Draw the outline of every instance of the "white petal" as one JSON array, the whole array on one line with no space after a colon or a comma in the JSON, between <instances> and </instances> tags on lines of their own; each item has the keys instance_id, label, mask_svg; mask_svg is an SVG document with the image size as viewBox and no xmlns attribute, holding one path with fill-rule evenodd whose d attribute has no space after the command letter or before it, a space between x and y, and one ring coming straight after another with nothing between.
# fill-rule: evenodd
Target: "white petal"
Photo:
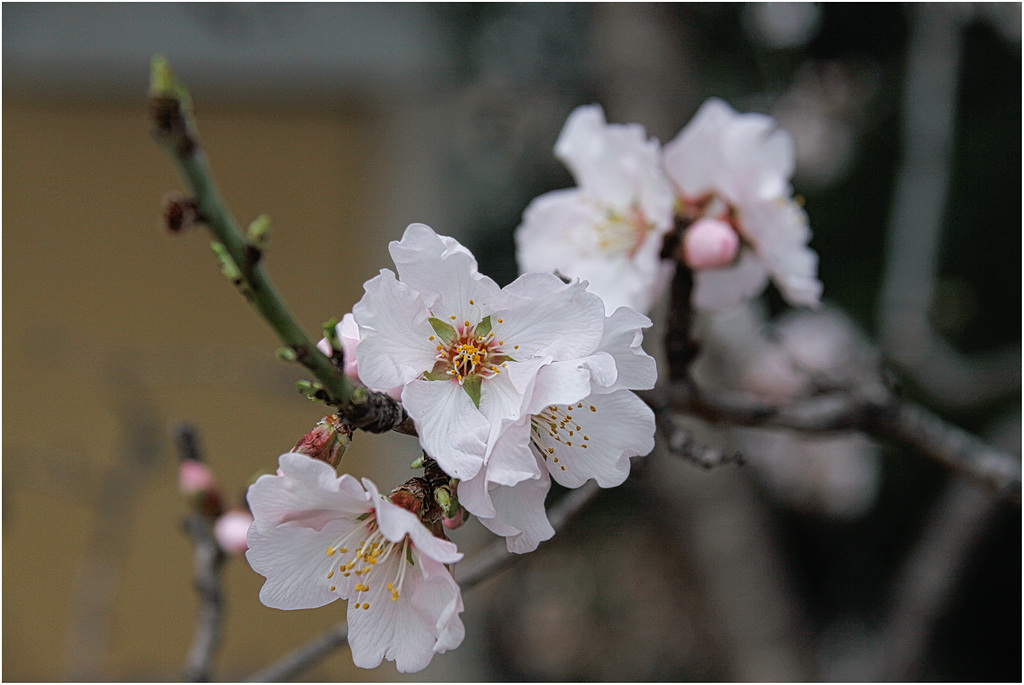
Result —
<instances>
[{"instance_id":1,"label":"white petal","mask_svg":"<svg viewBox=\"0 0 1024 685\"><path fill-rule=\"evenodd\" d=\"M650 204L660 203L666 213L671 212L672 194L660 166L657 141L647 139L644 128L638 124L607 125L600 106L578 107L569 117L555 146L555 155L569 167L582 190L613 209L624 210L641 199Z\"/></svg>"},{"instance_id":2,"label":"white petal","mask_svg":"<svg viewBox=\"0 0 1024 685\"><path fill-rule=\"evenodd\" d=\"M556 272L567 277L576 277L578 269L574 266L577 260L597 257L604 258L605 254L599 243L599 235L594 226L606 218L607 210L598 202L583 194L577 189L566 189L547 193L533 199L524 212L522 224L516 229L517 261L522 272Z\"/></svg>"},{"instance_id":3,"label":"white petal","mask_svg":"<svg viewBox=\"0 0 1024 685\"><path fill-rule=\"evenodd\" d=\"M401 281L423 296L423 300L433 315L448 322L451 315L458 321L470 320L474 324L488 314L484 309L488 300L499 292L497 284L477 271L477 263L469 251L452 238L439 236L421 223L409 226L401 242L391 242L390 249Z\"/></svg>"},{"instance_id":4,"label":"white petal","mask_svg":"<svg viewBox=\"0 0 1024 685\"><path fill-rule=\"evenodd\" d=\"M372 388L389 388L404 385L433 367L436 354L436 343L429 339L434 333L429 323L426 305L418 294L396 279L393 273L383 269L380 274L366 283L364 297L353 307L353 314L359 326L361 339L357 349L357 359L360 377L365 384Z\"/></svg>"},{"instance_id":5,"label":"white petal","mask_svg":"<svg viewBox=\"0 0 1024 685\"><path fill-rule=\"evenodd\" d=\"M349 634L348 638L355 665L364 668L374 668L385 658L394 661L399 672L416 672L427 666L434 654L459 645L465 632L457 614L463 610L458 587L443 566L428 557L413 554L414 564L409 565L404 556L393 556L373 571L374 580L360 602L350 601L348 612ZM405 565L405 575L398 598L393 600L382 578L397 579L401 565ZM370 608L361 608L368 603Z\"/></svg>"},{"instance_id":6,"label":"white petal","mask_svg":"<svg viewBox=\"0 0 1024 685\"><path fill-rule=\"evenodd\" d=\"M549 364L538 370L537 379L526 411L531 414L537 414L549 405L575 403L592 393L592 379L591 362L600 363L602 367L607 366L604 362L610 362L614 367L614 361L606 352L577 360ZM606 367L601 370L607 372Z\"/></svg>"},{"instance_id":7,"label":"white petal","mask_svg":"<svg viewBox=\"0 0 1024 685\"><path fill-rule=\"evenodd\" d=\"M246 558L254 570L267 579L260 592L260 601L270 608L287 609L315 608L330 603L340 596L330 590L332 583L327 577L335 562L326 555L326 549L354 524L340 518L328 522L319 530L301 526L260 526L254 523L248 532Z\"/></svg>"},{"instance_id":8,"label":"white petal","mask_svg":"<svg viewBox=\"0 0 1024 685\"><path fill-rule=\"evenodd\" d=\"M557 482L568 487L578 487L592 477L602 487L611 487L621 484L629 474L629 457L646 455L653 449L655 424L652 410L632 392L621 390L609 394L593 395L572 407L560 407L559 419L572 418L557 422L558 428L549 431L542 427L534 432L534 438L546 461L548 470Z\"/></svg>"},{"instance_id":9,"label":"white petal","mask_svg":"<svg viewBox=\"0 0 1024 685\"><path fill-rule=\"evenodd\" d=\"M758 258L769 272L785 298L793 305L818 306L823 286L816 276L818 259L816 253L807 246L810 236L805 212L792 201L778 198L773 200L749 203L740 208L739 217L744 231L751 234L750 241L754 244Z\"/></svg>"},{"instance_id":10,"label":"white petal","mask_svg":"<svg viewBox=\"0 0 1024 685\"><path fill-rule=\"evenodd\" d=\"M415 422L421 445L428 455L435 459L444 471L454 478L469 478L476 474L482 464L486 452L490 423L456 381L436 381L414 380L405 387L402 396L402 402L408 414Z\"/></svg>"},{"instance_id":11,"label":"white petal","mask_svg":"<svg viewBox=\"0 0 1024 685\"><path fill-rule=\"evenodd\" d=\"M521 276L504 288L500 322L493 319L495 336L507 343L503 348L514 347L508 352L520 361L531 357L548 355L557 360L571 359L588 355L596 349L603 331L604 305L600 297L586 291L586 284L579 282L566 284L552 274L530 273Z\"/></svg>"},{"instance_id":12,"label":"white petal","mask_svg":"<svg viewBox=\"0 0 1024 685\"><path fill-rule=\"evenodd\" d=\"M544 502L550 487L550 479L544 474L540 478L523 481L513 487L499 486L492 489L490 495L497 514L494 520L480 519L484 526L499 534L503 534L506 538L507 549L514 553L525 553L535 550L540 542L549 539L555 534L547 518ZM507 527L520 531L510 535Z\"/></svg>"},{"instance_id":13,"label":"white petal","mask_svg":"<svg viewBox=\"0 0 1024 685\"><path fill-rule=\"evenodd\" d=\"M480 518L492 518L497 515L491 502L489 491L497 484L511 486L528 479L540 477L542 470L530 447L531 427L527 416L512 425L506 425L491 447L486 463L474 477L460 481L458 489L459 501L469 512Z\"/></svg>"},{"instance_id":14,"label":"white petal","mask_svg":"<svg viewBox=\"0 0 1024 685\"><path fill-rule=\"evenodd\" d=\"M643 329L651 326L652 322L644 315L628 307L619 307L605 321L605 329L599 349L613 357L618 372L612 385L601 383L599 378L595 375L595 382L599 385L607 386L608 390L623 389L643 390L653 388L657 379L656 361L642 349Z\"/></svg>"},{"instance_id":15,"label":"white petal","mask_svg":"<svg viewBox=\"0 0 1024 685\"><path fill-rule=\"evenodd\" d=\"M704 102L690 121L675 138L664 146L663 152L664 166L670 178L686 197L694 198L717 189L720 168L724 163L721 151L721 135L736 113L724 102L714 97Z\"/></svg>"}]
</instances>

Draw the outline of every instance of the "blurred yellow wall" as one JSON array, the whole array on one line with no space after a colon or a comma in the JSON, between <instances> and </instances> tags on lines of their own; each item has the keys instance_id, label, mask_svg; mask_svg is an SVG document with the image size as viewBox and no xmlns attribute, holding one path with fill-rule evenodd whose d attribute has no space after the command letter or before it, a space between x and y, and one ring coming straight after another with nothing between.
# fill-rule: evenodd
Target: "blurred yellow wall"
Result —
<instances>
[{"instance_id":1,"label":"blurred yellow wall","mask_svg":"<svg viewBox=\"0 0 1024 685\"><path fill-rule=\"evenodd\" d=\"M153 466L122 494L126 518L109 547L119 551L107 577L115 578L107 659L98 664L111 679L179 679L196 617L189 546L178 526L187 509L176 489L175 453L166 433L167 421L186 418L198 426L210 462L230 496L237 497L255 472L274 468L277 455L291 447L325 412L296 394L292 383L302 372L273 360L276 338L217 271L205 231L169 237L158 221L164 192L180 186L169 162L149 136L144 101L103 106L4 98L3 115L3 670L5 680L59 680L74 676L88 660L68 639L68 624L84 604L80 565L97 521L94 505L106 479L132 460L128 432L143 433L160 449ZM402 227L380 227L378 161L381 133L367 112L205 108L199 103L199 129L225 197L242 225L265 211L275 220L266 266L303 326L315 333L323 320L346 313L361 295L361 283L386 265L386 244ZM271 611L255 600L262 581L241 559L231 559L226 570L228 615L217 677L240 678L344 618L344 606L305 612ZM416 456L416 442L396 436L363 436L346 458L350 470L385 483L405 480L402 451ZM391 666L371 672L356 671L344 649L307 675L313 679L397 679ZM371 457L386 450L400 454L381 463ZM103 626L77 616L101 637Z\"/></svg>"}]
</instances>

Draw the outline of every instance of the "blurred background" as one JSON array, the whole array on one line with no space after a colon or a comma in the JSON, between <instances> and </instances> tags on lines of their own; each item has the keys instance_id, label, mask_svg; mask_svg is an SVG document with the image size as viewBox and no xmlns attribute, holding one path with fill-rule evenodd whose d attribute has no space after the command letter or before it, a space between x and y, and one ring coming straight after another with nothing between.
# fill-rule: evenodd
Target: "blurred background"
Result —
<instances>
[{"instance_id":1,"label":"blurred background","mask_svg":"<svg viewBox=\"0 0 1024 685\"><path fill-rule=\"evenodd\" d=\"M192 92L200 133L225 198L243 225L265 211L275 222L265 266L307 331L349 311L365 281L390 264L386 245L416 220L463 241L500 285L516 277L512 232L531 198L573 182L550 152L567 115L575 106L598 101L612 123L637 122L666 143L708 96L724 97L736 110L768 112L795 136L797 193L806 200L828 308L818 317L789 314L772 291L762 306L707 324L719 357L704 361L709 379L764 396L781 395L790 378L743 341L749 328L775 316L778 341L797 356L816 340L824 369L841 378L878 342L904 393L956 424L1018 455L1021 447L1021 5L677 4L5 4L3 10L3 668L5 680L180 680L195 623L192 563L169 426L182 419L197 425L205 454L232 503L325 413L294 391L300 369L274 361L275 337L218 272L204 232L169 237L161 228L162 197L180 185L145 121L149 58L163 53ZM702 428L704 440L747 453L750 462L706 472L657 450L628 484L603 494L568 528L511 569L465 593L466 643L419 674L357 670L344 648L302 675L313 680L1021 680L1021 509L993 500L922 457L850 433L811 439L783 432ZM225 566L227 613L215 677L239 680L344 619L342 604L297 613L268 610L257 601L262 579L237 557ZM401 435L359 435L343 467L389 488L408 478L417 445ZM491 538L475 521L452 536L469 554Z\"/></svg>"}]
</instances>

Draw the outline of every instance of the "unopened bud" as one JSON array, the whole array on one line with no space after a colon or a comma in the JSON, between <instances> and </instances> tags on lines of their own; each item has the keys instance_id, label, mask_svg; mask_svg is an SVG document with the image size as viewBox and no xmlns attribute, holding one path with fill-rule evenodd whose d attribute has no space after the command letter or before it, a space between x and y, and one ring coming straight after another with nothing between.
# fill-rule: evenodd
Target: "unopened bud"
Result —
<instances>
[{"instance_id":1,"label":"unopened bud","mask_svg":"<svg viewBox=\"0 0 1024 685\"><path fill-rule=\"evenodd\" d=\"M170 192L165 196L163 214L165 228L172 234L178 234L186 232L201 220L198 207L194 201L176 192Z\"/></svg>"},{"instance_id":2,"label":"unopened bud","mask_svg":"<svg viewBox=\"0 0 1024 685\"><path fill-rule=\"evenodd\" d=\"M292 451L326 462L336 468L352 439L352 427L345 423L336 415L328 415L321 420L314 429L305 435L295 446Z\"/></svg>"},{"instance_id":3,"label":"unopened bud","mask_svg":"<svg viewBox=\"0 0 1024 685\"><path fill-rule=\"evenodd\" d=\"M221 495L215 478L211 470L202 462L192 459L184 459L179 462L179 488L182 494L186 496L194 509L212 518L221 514L223 507Z\"/></svg>"},{"instance_id":4,"label":"unopened bud","mask_svg":"<svg viewBox=\"0 0 1024 685\"><path fill-rule=\"evenodd\" d=\"M445 528L452 530L459 528L469 519L469 512L466 511L464 507L460 507L453 517L447 517L443 518L442 523Z\"/></svg>"},{"instance_id":5,"label":"unopened bud","mask_svg":"<svg viewBox=\"0 0 1024 685\"><path fill-rule=\"evenodd\" d=\"M684 263L692 269L710 269L728 266L735 260L739 250L739 237L735 229L725 221L711 218L703 218L690 225L684 232L682 250Z\"/></svg>"},{"instance_id":6,"label":"unopened bud","mask_svg":"<svg viewBox=\"0 0 1024 685\"><path fill-rule=\"evenodd\" d=\"M207 490L215 489L217 485L215 477L207 465L202 462L191 459L184 459L179 464L179 488L182 494L188 496Z\"/></svg>"},{"instance_id":7,"label":"unopened bud","mask_svg":"<svg viewBox=\"0 0 1024 685\"><path fill-rule=\"evenodd\" d=\"M240 509L231 509L218 518L214 526L214 535L218 544L225 553L233 555L242 555L247 549L247 533L254 519L250 512Z\"/></svg>"}]
</instances>

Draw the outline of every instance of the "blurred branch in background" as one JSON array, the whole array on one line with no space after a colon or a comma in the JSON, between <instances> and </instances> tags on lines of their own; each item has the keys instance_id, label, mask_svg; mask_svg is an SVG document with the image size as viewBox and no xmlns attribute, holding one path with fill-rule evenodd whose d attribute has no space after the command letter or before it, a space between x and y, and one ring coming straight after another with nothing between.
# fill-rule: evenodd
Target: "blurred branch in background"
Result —
<instances>
[{"instance_id":1,"label":"blurred branch in background","mask_svg":"<svg viewBox=\"0 0 1024 685\"><path fill-rule=\"evenodd\" d=\"M96 517L86 550L74 578L67 633L66 672L68 680L104 680L108 678L106 659L120 575L131 541L131 532L150 476L157 465L162 451L162 421L147 388L124 363L109 361L107 373L114 412L124 432L124 445L117 459L107 472L92 502Z\"/></svg>"},{"instance_id":2,"label":"blurred branch in background","mask_svg":"<svg viewBox=\"0 0 1024 685\"><path fill-rule=\"evenodd\" d=\"M182 528L193 544L193 581L199 602L196 627L191 647L186 659L185 675L191 682L208 682L212 676L212 662L221 643L224 606L224 595L222 585L222 568L226 557L215 538L212 526L215 516L211 516L200 504L194 504L192 511L182 523ZM205 458L199 446L197 430L191 425L186 423L178 423L171 429L180 461L205 462Z\"/></svg>"},{"instance_id":3,"label":"blurred branch in background","mask_svg":"<svg viewBox=\"0 0 1024 685\"><path fill-rule=\"evenodd\" d=\"M947 486L938 503L934 505L925 528L915 546L910 551L899 575L894 582L890 607L885 623L863 650L846 655L837 662L824 664L829 680L912 681L922 679L921 664L937 621L943 617L972 552L984 535L997 504L987 493L971 482L954 479Z\"/></svg>"},{"instance_id":4,"label":"blurred branch in background","mask_svg":"<svg viewBox=\"0 0 1024 685\"><path fill-rule=\"evenodd\" d=\"M950 181L956 116L957 94L962 56L962 33L968 8L962 5L925 3L913 6L903 102L902 159L895 182L886 251L885 272L879 307L881 341L886 354L916 382L932 402L948 408L973 407L1021 391L1021 356L1019 347L997 349L969 356L960 353L934 329L931 321ZM996 226L973 226L980 240Z\"/></svg>"}]
</instances>

